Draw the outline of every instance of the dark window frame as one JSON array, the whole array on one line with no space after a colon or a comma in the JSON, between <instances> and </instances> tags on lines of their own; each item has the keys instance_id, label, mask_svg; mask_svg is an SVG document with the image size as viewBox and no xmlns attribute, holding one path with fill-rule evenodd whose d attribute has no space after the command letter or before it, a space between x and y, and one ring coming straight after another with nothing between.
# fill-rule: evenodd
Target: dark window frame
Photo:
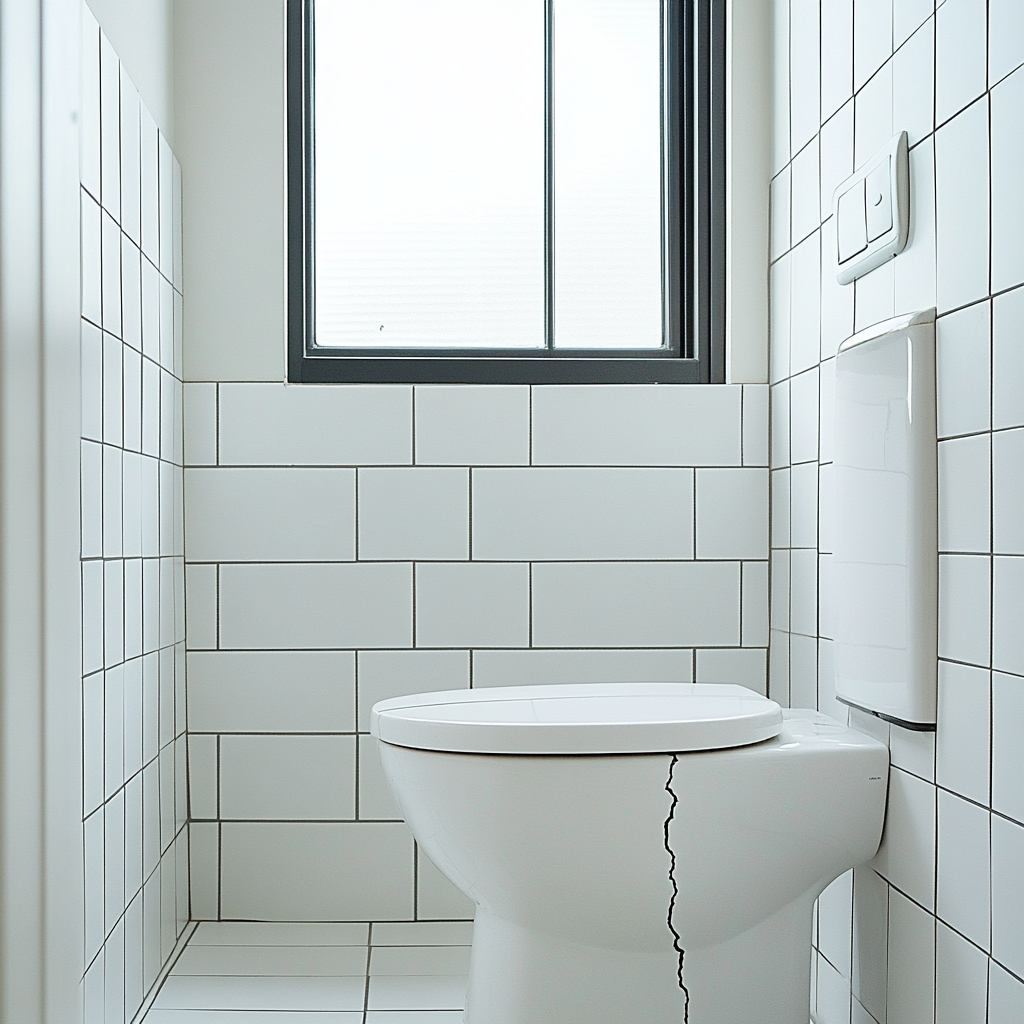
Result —
<instances>
[{"instance_id":1,"label":"dark window frame","mask_svg":"<svg viewBox=\"0 0 1024 1024\"><path fill-rule=\"evenodd\" d=\"M672 19L666 65L673 122L665 133L668 167L668 296L666 315L669 346L659 351L503 350L311 350L313 323L312 268L312 143L312 0L287 0L288 382L297 383L720 383L725 381L725 91L726 33L725 0L675 0L668 7ZM693 54L688 70L682 57ZM552 294L549 266L547 295Z\"/></svg>"}]
</instances>

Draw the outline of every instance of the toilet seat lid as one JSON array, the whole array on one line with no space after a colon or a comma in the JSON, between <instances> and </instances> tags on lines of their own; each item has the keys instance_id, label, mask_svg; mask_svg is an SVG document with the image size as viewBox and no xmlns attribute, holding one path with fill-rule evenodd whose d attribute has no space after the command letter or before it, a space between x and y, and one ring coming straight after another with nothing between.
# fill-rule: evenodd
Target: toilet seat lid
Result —
<instances>
[{"instance_id":1,"label":"toilet seat lid","mask_svg":"<svg viewBox=\"0 0 1024 1024\"><path fill-rule=\"evenodd\" d=\"M660 683L603 683L597 684L531 685L415 694L377 702L371 712L371 733L384 742L416 749L472 753L531 754L610 754L703 751L750 745L777 736L783 725L780 705L743 686L727 684Z\"/></svg>"}]
</instances>

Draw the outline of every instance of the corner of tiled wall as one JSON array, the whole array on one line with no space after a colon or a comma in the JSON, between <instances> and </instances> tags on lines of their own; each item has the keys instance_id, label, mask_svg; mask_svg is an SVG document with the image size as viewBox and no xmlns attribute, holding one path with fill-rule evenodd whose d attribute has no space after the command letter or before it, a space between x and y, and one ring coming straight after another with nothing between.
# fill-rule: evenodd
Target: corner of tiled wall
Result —
<instances>
[{"instance_id":1,"label":"corner of tiled wall","mask_svg":"<svg viewBox=\"0 0 1024 1024\"><path fill-rule=\"evenodd\" d=\"M189 921L186 752L180 346L180 179L170 149L88 7L81 4L81 379L82 383L81 560L83 619L83 689L85 925L84 999L86 1024L132 1021Z\"/></svg>"},{"instance_id":2,"label":"corner of tiled wall","mask_svg":"<svg viewBox=\"0 0 1024 1024\"><path fill-rule=\"evenodd\" d=\"M847 711L834 697L831 594L832 430L835 352L846 335L897 313L937 306L940 543L939 722L936 734L912 733L851 710L850 723L889 742L892 761L886 835L873 862L835 881L818 900L814 960L815 1019L821 1024L946 1024L955 1021L1002 1024L1024 1019L1024 767L1019 737L1024 728L1024 548L1024 385L1024 193L1020 186L1024 152L1024 4L1011 0L775 0L776 103L771 256L772 577L770 693L784 704L814 706L846 721ZM911 236L905 253L847 287L835 283L831 199L835 186L901 129L910 133Z\"/></svg>"}]
</instances>

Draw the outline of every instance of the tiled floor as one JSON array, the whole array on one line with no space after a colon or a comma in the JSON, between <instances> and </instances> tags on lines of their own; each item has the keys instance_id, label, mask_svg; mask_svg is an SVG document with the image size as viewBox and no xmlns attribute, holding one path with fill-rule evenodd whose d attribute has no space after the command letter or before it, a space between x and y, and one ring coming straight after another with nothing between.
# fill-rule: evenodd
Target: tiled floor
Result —
<instances>
[{"instance_id":1,"label":"tiled floor","mask_svg":"<svg viewBox=\"0 0 1024 1024\"><path fill-rule=\"evenodd\" d=\"M472 926L469 922L378 923L372 924L200 923L161 988L144 1024L379 1024L461 1024L466 987Z\"/></svg>"}]
</instances>

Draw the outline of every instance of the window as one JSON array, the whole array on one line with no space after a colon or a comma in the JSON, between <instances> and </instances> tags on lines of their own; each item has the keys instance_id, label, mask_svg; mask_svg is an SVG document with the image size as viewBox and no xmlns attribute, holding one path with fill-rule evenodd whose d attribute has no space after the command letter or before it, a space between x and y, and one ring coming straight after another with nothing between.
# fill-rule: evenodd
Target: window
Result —
<instances>
[{"instance_id":1,"label":"window","mask_svg":"<svg viewBox=\"0 0 1024 1024\"><path fill-rule=\"evenodd\" d=\"M301 382L704 382L724 380L724 0L315 0L288 0L289 262L289 380Z\"/></svg>"}]
</instances>

